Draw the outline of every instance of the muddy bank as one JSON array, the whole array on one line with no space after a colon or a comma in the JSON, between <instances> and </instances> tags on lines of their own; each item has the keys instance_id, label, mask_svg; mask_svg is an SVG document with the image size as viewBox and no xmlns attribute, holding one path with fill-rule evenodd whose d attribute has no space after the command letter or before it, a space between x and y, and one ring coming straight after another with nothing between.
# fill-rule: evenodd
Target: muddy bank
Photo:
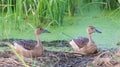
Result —
<instances>
[{"instance_id":1,"label":"muddy bank","mask_svg":"<svg viewBox=\"0 0 120 67\"><path fill-rule=\"evenodd\" d=\"M115 49L99 49L97 54L86 55L82 55L70 52L53 51L49 51L45 50L43 54L39 57L35 58L23 58L27 65L29 65L31 67L91 67L89 66L94 67L115 67L114 65L119 65L117 66L116 67L120 67L119 64L118 60L116 60L120 58L118 58L116 59L115 53L117 49L113 48ZM8 50L2 51L0 53L0 67L24 67L23 63L21 63L14 53L9 49ZM63 40L58 40L54 41L50 41L50 42L43 41L41 42L45 45L44 46L50 47L52 46L57 47L70 47L70 45L68 45L68 42ZM9 40L6 39L1 41L1 45L0 47L7 46L3 43L6 42L11 42L15 41L15 39L9 39ZM120 48L117 52L118 55L120 55ZM16 41L17 40L19 39L16 39ZM20 38L19 40L21 40ZM34 42L36 42L35 40ZM107 62L106 60L107 58Z\"/></svg>"},{"instance_id":2,"label":"muddy bank","mask_svg":"<svg viewBox=\"0 0 120 67\"><path fill-rule=\"evenodd\" d=\"M92 62L95 56L97 56L97 53L96 55L92 55L86 56L81 55L67 52L61 52L49 51L45 51L43 55L40 57L34 58L30 60L31 59L25 58L24 57L25 62L30 66L34 65L33 64L37 67L42 67L40 66L49 67L85 67L88 62ZM15 55L10 51L4 51L0 52L0 67L11 67L9 66L13 67L20 66L18 67L23 67L23 64L20 62L19 61Z\"/></svg>"},{"instance_id":3,"label":"muddy bank","mask_svg":"<svg viewBox=\"0 0 120 67\"><path fill-rule=\"evenodd\" d=\"M31 67L33 66L38 67L90 67L88 66L93 65L92 62L97 60L94 59L99 56L101 54L106 52L107 54L108 52L108 51L112 53L113 53L113 49L109 49L111 50L103 50L99 51L99 53L92 55L94 54L90 55L86 55L88 56L73 53L67 52L62 52L50 51L46 51L45 49L45 51L40 57L28 59L29 58L24 58L25 62ZM23 67L23 65L18 59L14 53L9 50L5 51L0 52L0 67L17 67L15 66L19 67ZM103 67L99 65L98 67ZM95 63L98 64L100 63Z\"/></svg>"}]
</instances>

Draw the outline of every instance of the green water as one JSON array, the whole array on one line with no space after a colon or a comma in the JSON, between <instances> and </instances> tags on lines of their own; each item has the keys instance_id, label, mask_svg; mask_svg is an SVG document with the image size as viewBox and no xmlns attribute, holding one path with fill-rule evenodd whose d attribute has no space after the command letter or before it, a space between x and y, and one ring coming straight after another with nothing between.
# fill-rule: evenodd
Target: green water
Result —
<instances>
[{"instance_id":1,"label":"green water","mask_svg":"<svg viewBox=\"0 0 120 67\"><path fill-rule=\"evenodd\" d=\"M93 12L93 13L88 14L79 16L71 17L65 17L63 26L55 26L47 27L45 28L49 30L50 31L52 32L49 34L41 34L40 37L41 40L51 41L54 40L67 40L67 41L71 40L71 39L79 36L86 37L86 28L90 25L94 26L100 30L103 33L99 34L96 33L92 34L93 41L94 40L99 48L112 48L116 47L116 43L120 40L120 19L119 17L115 17L105 16L108 14L98 13L98 14ZM28 29L24 29L25 25L23 25L23 29L22 31L9 29L5 29L7 33L6 34L7 38L24 39L30 39L34 40L35 39L33 33L34 29L28 26L29 27L25 27ZM0 32L4 31L2 30L4 29L0 28ZM51 51L51 48L47 48L46 46L46 49L50 49ZM0 34L1 38L2 36L2 34ZM66 51L66 48L65 49Z\"/></svg>"},{"instance_id":2,"label":"green water","mask_svg":"<svg viewBox=\"0 0 120 67\"><path fill-rule=\"evenodd\" d=\"M90 16L92 17L83 17L82 18L80 17L68 19L70 20L67 22L71 22L71 25L66 25L62 27L60 27L51 31L54 33L51 33L51 37L48 37L48 41L50 38L50 40L55 39L62 39L69 40L71 39L79 36L86 37L86 30L87 26L91 25L96 27L103 33L99 34L96 33L92 34L92 37L94 41L95 41L98 46L98 47L103 48L101 47L109 48L116 47L116 43L120 40L120 25L119 25L109 18L106 18L102 16L98 17L94 17ZM115 20L118 22L120 22L120 20ZM46 38L47 38L47 36L43 36Z\"/></svg>"}]
</instances>

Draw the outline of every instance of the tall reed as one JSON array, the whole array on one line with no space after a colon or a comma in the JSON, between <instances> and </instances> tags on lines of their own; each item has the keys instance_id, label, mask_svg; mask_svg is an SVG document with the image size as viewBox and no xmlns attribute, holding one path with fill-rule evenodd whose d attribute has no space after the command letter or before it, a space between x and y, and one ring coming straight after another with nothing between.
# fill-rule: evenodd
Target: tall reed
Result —
<instances>
[{"instance_id":1,"label":"tall reed","mask_svg":"<svg viewBox=\"0 0 120 67\"><path fill-rule=\"evenodd\" d=\"M70 16L74 16L75 12L76 11L78 6L79 0L67 0L67 5L68 15Z\"/></svg>"},{"instance_id":2,"label":"tall reed","mask_svg":"<svg viewBox=\"0 0 120 67\"><path fill-rule=\"evenodd\" d=\"M24 25L31 25L35 26L43 24L45 24L49 26L50 25L62 25L64 21L63 22L64 16L74 16L80 13L83 14L84 14L83 8L91 9L90 6L96 7L96 5L98 9L115 9L119 7L118 2L117 0L18 0L20 1L16 0L0 0L0 6L3 6L1 7L0 8L0 9L2 13L3 15L4 13L4 18L6 14L7 18L7 21L9 18L9 22L8 23L12 24L10 25L14 24L16 29L20 29L27 26Z\"/></svg>"},{"instance_id":3,"label":"tall reed","mask_svg":"<svg viewBox=\"0 0 120 67\"><path fill-rule=\"evenodd\" d=\"M19 27L21 23L21 19L23 18L23 7L22 9L23 0L16 0L15 9L15 14L14 12L15 16L15 20L16 24L15 24L18 29L19 29Z\"/></svg>"},{"instance_id":4,"label":"tall reed","mask_svg":"<svg viewBox=\"0 0 120 67\"><path fill-rule=\"evenodd\" d=\"M63 20L65 11L65 4L66 2L62 0L52 0L50 1L46 1L47 3L48 13L47 11L48 14L47 15L50 20L50 23L48 24L53 24L62 25Z\"/></svg>"}]
</instances>

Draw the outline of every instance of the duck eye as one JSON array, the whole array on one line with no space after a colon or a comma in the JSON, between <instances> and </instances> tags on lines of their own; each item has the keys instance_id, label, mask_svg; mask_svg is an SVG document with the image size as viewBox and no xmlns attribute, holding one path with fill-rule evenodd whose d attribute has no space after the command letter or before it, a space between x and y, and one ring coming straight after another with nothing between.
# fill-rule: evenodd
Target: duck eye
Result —
<instances>
[{"instance_id":1,"label":"duck eye","mask_svg":"<svg viewBox=\"0 0 120 67\"><path fill-rule=\"evenodd\" d=\"M41 27L40 30L43 30Z\"/></svg>"},{"instance_id":2,"label":"duck eye","mask_svg":"<svg viewBox=\"0 0 120 67\"><path fill-rule=\"evenodd\" d=\"M91 29L94 29L92 26Z\"/></svg>"}]
</instances>

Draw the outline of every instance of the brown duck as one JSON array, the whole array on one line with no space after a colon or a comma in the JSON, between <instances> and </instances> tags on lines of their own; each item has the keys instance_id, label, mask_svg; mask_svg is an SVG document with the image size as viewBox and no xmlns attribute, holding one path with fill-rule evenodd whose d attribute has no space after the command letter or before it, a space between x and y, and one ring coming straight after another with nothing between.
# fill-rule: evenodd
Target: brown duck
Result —
<instances>
[{"instance_id":1,"label":"brown duck","mask_svg":"<svg viewBox=\"0 0 120 67\"><path fill-rule=\"evenodd\" d=\"M97 52L97 47L91 36L91 34L97 32L98 33L102 33L93 26L89 26L86 31L88 36L88 38L81 37L75 38L77 39L72 39L69 43L72 47L75 53L79 53L85 55L89 54L93 54Z\"/></svg>"},{"instance_id":2,"label":"brown duck","mask_svg":"<svg viewBox=\"0 0 120 67\"><path fill-rule=\"evenodd\" d=\"M10 46L16 50L16 52L24 57L29 57L27 58L32 57L36 57L40 56L43 52L44 51L43 48L42 44L39 37L39 34L44 33L50 33L50 32L40 27L38 27L34 30L34 34L37 41L37 43L34 42L30 40L21 40L12 42L12 44Z\"/></svg>"}]
</instances>

